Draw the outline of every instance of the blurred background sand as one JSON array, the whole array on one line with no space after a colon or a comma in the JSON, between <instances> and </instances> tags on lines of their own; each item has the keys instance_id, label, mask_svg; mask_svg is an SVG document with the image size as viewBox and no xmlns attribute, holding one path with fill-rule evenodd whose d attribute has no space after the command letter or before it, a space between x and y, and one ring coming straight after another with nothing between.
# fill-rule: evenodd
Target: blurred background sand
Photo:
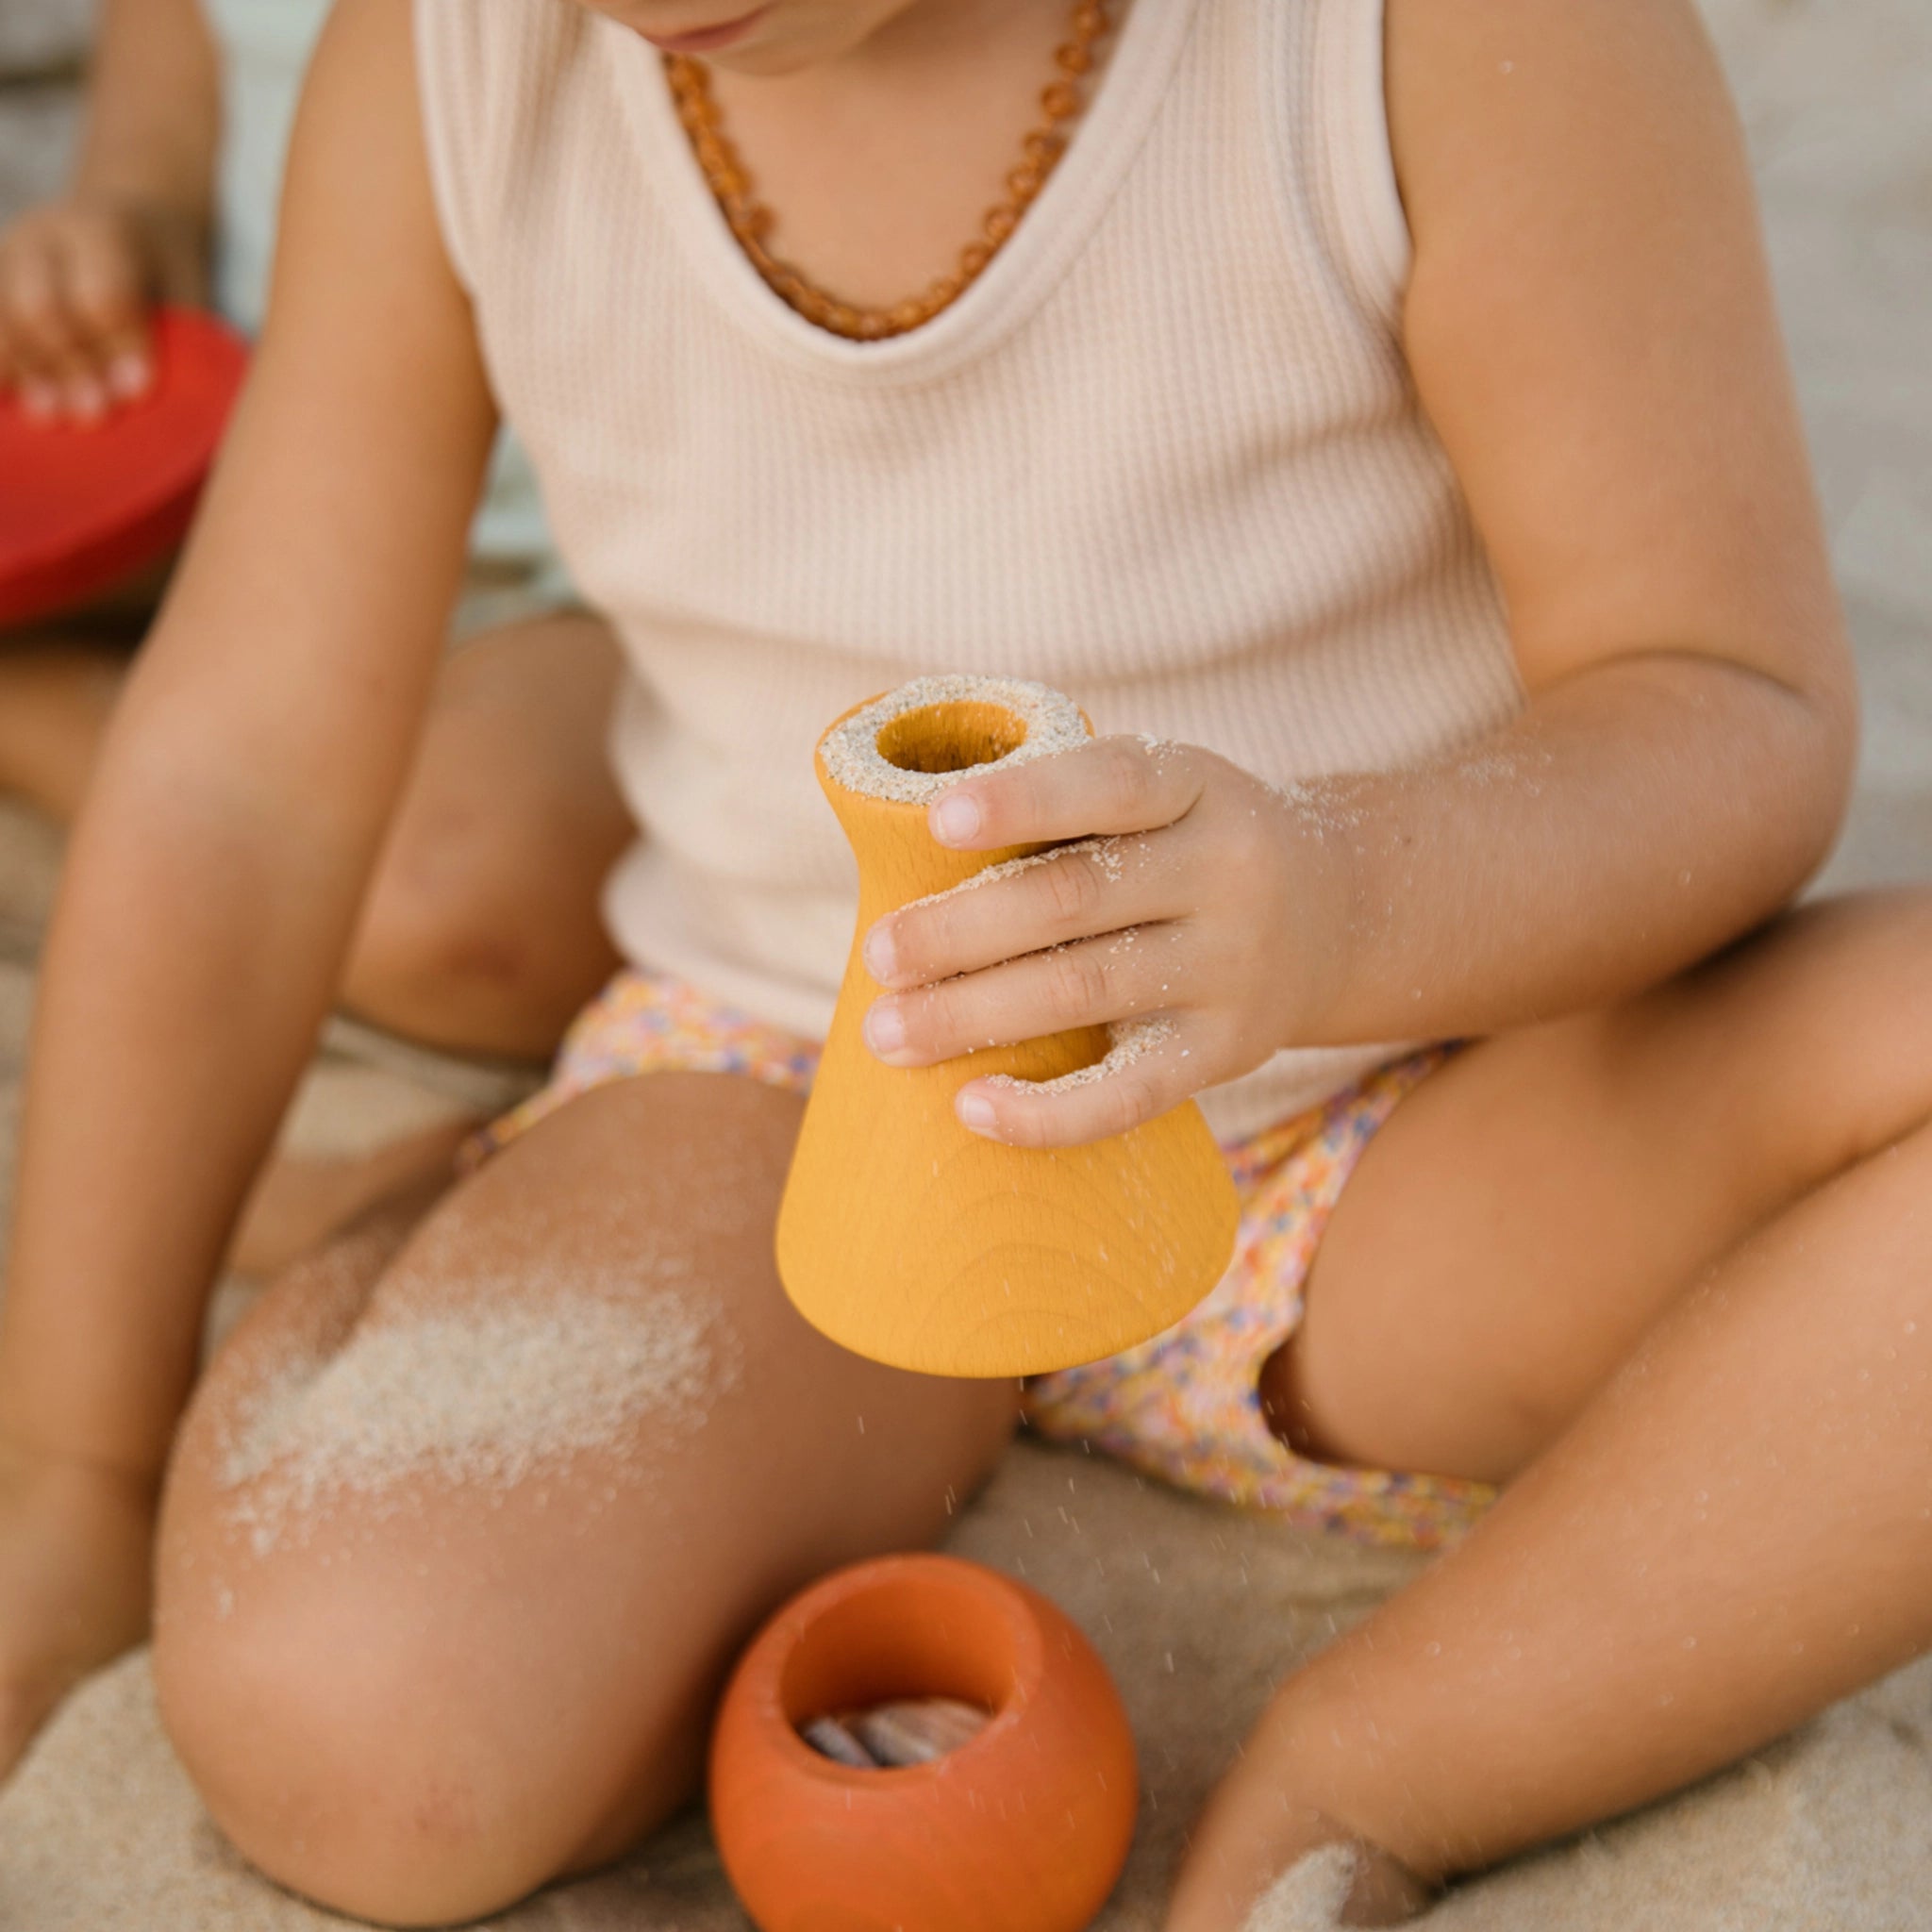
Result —
<instances>
[{"instance_id":1,"label":"blurred background sand","mask_svg":"<svg viewBox=\"0 0 1932 1932\"><path fill-rule=\"evenodd\" d=\"M1932 8L1924 0L1704 0L1744 111L1839 569L1865 678L1867 733L1858 796L1828 885L1932 877ZM1123 1684L1141 1743L1146 1796L1135 1860L1102 1924L1109 1932L1157 1932L1163 1869L1217 1768L1281 1674L1411 1573L1412 1560L1307 1538L1163 1492L1081 1456L1023 1448L962 1522L954 1547L1045 1587L1089 1629ZM1932 1663L1916 1666L1694 1792L1458 1890L1430 1923L1462 1932L1920 1932L1932 1917ZM241 1866L200 1814L156 1726L144 1658L137 1654L79 1692L0 1797L0 1926L10 1932L281 1932L339 1923L275 1891ZM0 6L0 220L58 187L65 168L90 9L83 0L5 0ZM695 1819L662 1835L624 1866L490 1923L531 1932L720 1932L744 1927ZM474 1073L412 1056L384 1071L325 1056L305 1092L292 1138L317 1151L359 1147L418 1124L474 1086ZM36 950L58 858L54 837L22 813L0 809L0 1166L8 1170Z\"/></svg>"}]
</instances>

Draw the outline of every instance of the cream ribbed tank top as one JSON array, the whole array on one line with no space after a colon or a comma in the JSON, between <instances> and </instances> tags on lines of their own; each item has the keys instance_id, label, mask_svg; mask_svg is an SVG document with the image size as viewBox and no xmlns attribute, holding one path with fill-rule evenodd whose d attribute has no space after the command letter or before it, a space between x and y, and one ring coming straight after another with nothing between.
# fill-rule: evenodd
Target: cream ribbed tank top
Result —
<instances>
[{"instance_id":1,"label":"cream ribbed tank top","mask_svg":"<svg viewBox=\"0 0 1932 1932\"><path fill-rule=\"evenodd\" d=\"M795 1031L824 1035L852 935L857 875L811 768L820 730L856 702L916 675L964 672L1042 680L1074 695L1099 729L1206 744L1272 782L1417 761L1493 728L1522 703L1498 593L1442 451L1420 413L1395 338L1408 252L1383 108L1380 0L1134 0L1068 153L1006 247L956 304L920 330L876 344L833 339L788 308L739 252L687 147L654 49L632 32L560 0L415 0L425 122L439 213L502 407L534 459L556 536L575 583L620 630L629 664L611 735L616 770L641 833L608 882L606 911L625 953ZM1239 1134L1324 1097L1391 1053L1378 1046L1288 1054L1204 1099L1217 1132Z\"/></svg>"}]
</instances>

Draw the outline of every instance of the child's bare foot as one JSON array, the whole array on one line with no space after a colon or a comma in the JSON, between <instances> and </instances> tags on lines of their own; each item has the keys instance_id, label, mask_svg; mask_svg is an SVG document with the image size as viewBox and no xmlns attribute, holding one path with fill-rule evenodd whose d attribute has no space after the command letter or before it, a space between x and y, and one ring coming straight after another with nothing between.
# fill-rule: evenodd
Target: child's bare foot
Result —
<instances>
[{"instance_id":1,"label":"child's bare foot","mask_svg":"<svg viewBox=\"0 0 1932 1932\"><path fill-rule=\"evenodd\" d=\"M1164 1932L1332 1932L1332 1928L1404 1924L1424 1910L1432 1897L1430 1887L1395 1858L1313 1808L1293 1806L1285 1796L1261 1803L1258 1790L1242 1790L1237 1778L1223 1786L1202 1820L1170 1907Z\"/></svg>"}]
</instances>

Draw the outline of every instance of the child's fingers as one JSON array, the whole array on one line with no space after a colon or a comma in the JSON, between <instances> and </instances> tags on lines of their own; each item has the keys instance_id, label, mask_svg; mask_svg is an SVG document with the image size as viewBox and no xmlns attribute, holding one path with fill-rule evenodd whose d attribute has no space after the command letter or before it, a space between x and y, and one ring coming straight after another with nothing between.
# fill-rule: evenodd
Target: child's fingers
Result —
<instances>
[{"instance_id":1,"label":"child's fingers","mask_svg":"<svg viewBox=\"0 0 1932 1932\"><path fill-rule=\"evenodd\" d=\"M33 413L96 421L118 400L132 399L151 382L141 267L125 231L107 219L69 211L30 218L0 246L0 366Z\"/></svg>"},{"instance_id":2,"label":"child's fingers","mask_svg":"<svg viewBox=\"0 0 1932 1932\"><path fill-rule=\"evenodd\" d=\"M61 299L57 262L51 247L31 237L20 237L0 250L0 335L9 374L30 413L51 415L59 410L61 383L73 328Z\"/></svg>"},{"instance_id":3,"label":"child's fingers","mask_svg":"<svg viewBox=\"0 0 1932 1932\"><path fill-rule=\"evenodd\" d=\"M101 384L114 400L129 400L143 392L152 379L147 342L146 304L142 267L123 231L107 222L72 225L63 234L63 284L67 308L75 322L77 358L87 365L87 376Z\"/></svg>"},{"instance_id":4,"label":"child's fingers","mask_svg":"<svg viewBox=\"0 0 1932 1932\"><path fill-rule=\"evenodd\" d=\"M1033 1149L1077 1145L1116 1136L1156 1118L1191 1097L1205 1082L1196 1070L1203 1064L1199 1023L1178 1019L1157 1023L1165 1032L1145 1037L1138 1047L1132 1034L1108 1058L1116 1063L1070 1083L1026 1083L994 1077L967 1083L955 1097L956 1117L971 1131L1002 1143Z\"/></svg>"},{"instance_id":5,"label":"child's fingers","mask_svg":"<svg viewBox=\"0 0 1932 1932\"><path fill-rule=\"evenodd\" d=\"M931 1065L989 1045L1010 1044L1140 1015L1172 1005L1188 980L1188 929L1176 924L1131 929L1032 955L907 993L889 995L873 1003L862 1024L867 1043L877 1058L894 1066Z\"/></svg>"},{"instance_id":6,"label":"child's fingers","mask_svg":"<svg viewBox=\"0 0 1932 1932\"><path fill-rule=\"evenodd\" d=\"M1173 917L1186 909L1177 897L1173 866L1155 862L1153 839L1088 840L1019 863L1005 878L984 874L947 893L908 907L878 921L865 939L866 968L881 986L895 990L913 988L1067 942Z\"/></svg>"},{"instance_id":7,"label":"child's fingers","mask_svg":"<svg viewBox=\"0 0 1932 1932\"><path fill-rule=\"evenodd\" d=\"M1200 758L1188 746L1159 745L1129 736L1095 740L1074 750L958 783L934 801L928 811L929 829L940 843L958 849L980 850L1157 829L1181 819L1199 796L1203 780Z\"/></svg>"}]
</instances>

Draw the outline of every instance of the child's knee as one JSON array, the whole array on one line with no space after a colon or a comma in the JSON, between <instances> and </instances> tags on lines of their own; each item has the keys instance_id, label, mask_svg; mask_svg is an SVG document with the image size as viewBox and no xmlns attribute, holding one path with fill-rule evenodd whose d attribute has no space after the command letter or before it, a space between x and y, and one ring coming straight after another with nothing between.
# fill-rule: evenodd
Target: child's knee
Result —
<instances>
[{"instance_id":1,"label":"child's knee","mask_svg":"<svg viewBox=\"0 0 1932 1932\"><path fill-rule=\"evenodd\" d=\"M521 936L523 925L489 841L458 814L407 810L398 822L367 901L349 967L349 995L382 1017L391 1008L406 1014L419 1005L450 1002L516 1004L527 995L538 963Z\"/></svg>"},{"instance_id":2,"label":"child's knee","mask_svg":"<svg viewBox=\"0 0 1932 1932\"><path fill-rule=\"evenodd\" d=\"M1703 1123L1712 1175L1724 1174L1752 1218L1762 1217L1908 1134L1932 1115L1932 887L1915 887L1810 902L1651 996L1596 1017L1593 1037L1609 1074L1647 1096L1644 1120L1657 1146L1681 1163L1690 1124Z\"/></svg>"},{"instance_id":3,"label":"child's knee","mask_svg":"<svg viewBox=\"0 0 1932 1932\"><path fill-rule=\"evenodd\" d=\"M1932 888L1917 887L1815 904L1790 922L1788 952L1793 1015L1783 1033L1798 1041L1787 1112L1807 1126L1818 1146L1815 1181L1903 1139L1932 1118Z\"/></svg>"},{"instance_id":4,"label":"child's knee","mask_svg":"<svg viewBox=\"0 0 1932 1932\"><path fill-rule=\"evenodd\" d=\"M526 814L526 824L502 806L458 796L408 806L397 822L367 900L347 967L343 994L350 1007L377 1023L439 1044L509 1055L547 1056L569 1021L616 964L596 908L598 869L557 860L558 850L575 850L574 827Z\"/></svg>"},{"instance_id":5,"label":"child's knee","mask_svg":"<svg viewBox=\"0 0 1932 1932\"><path fill-rule=\"evenodd\" d=\"M359 1584L349 1572L288 1574L269 1587L229 1592L215 1584L205 1606L178 1602L156 1628L155 1667L164 1720L179 1756L213 1818L243 1855L276 1882L333 1908L386 1925L458 1924L507 1906L558 1874L574 1846L542 1841L548 1807L530 1791L485 1683L449 1641L429 1591L404 1603L391 1587Z\"/></svg>"}]
</instances>

